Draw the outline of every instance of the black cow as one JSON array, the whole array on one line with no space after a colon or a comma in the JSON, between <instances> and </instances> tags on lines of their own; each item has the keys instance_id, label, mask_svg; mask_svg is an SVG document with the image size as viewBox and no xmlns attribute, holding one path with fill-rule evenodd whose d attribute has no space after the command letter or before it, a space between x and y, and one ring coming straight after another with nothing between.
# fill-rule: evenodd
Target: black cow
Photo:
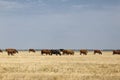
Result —
<instances>
[{"instance_id":1,"label":"black cow","mask_svg":"<svg viewBox=\"0 0 120 80\"><path fill-rule=\"evenodd\" d=\"M51 56L53 54L60 55L61 56L60 50L53 50L52 48L51 52Z\"/></svg>"}]
</instances>

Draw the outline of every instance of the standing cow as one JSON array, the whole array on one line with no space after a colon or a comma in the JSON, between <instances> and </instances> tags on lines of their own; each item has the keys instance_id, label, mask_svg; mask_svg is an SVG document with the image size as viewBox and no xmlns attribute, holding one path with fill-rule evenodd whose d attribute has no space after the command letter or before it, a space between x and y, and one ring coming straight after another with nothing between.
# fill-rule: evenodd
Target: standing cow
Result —
<instances>
[{"instance_id":1,"label":"standing cow","mask_svg":"<svg viewBox=\"0 0 120 80\"><path fill-rule=\"evenodd\" d=\"M9 55L13 55L19 52L15 49L10 48L5 50L8 54Z\"/></svg>"},{"instance_id":2,"label":"standing cow","mask_svg":"<svg viewBox=\"0 0 120 80\"><path fill-rule=\"evenodd\" d=\"M51 55L51 50L47 49L43 49L42 51L41 49L41 55L46 54L47 55Z\"/></svg>"},{"instance_id":3,"label":"standing cow","mask_svg":"<svg viewBox=\"0 0 120 80\"><path fill-rule=\"evenodd\" d=\"M102 55L102 52L99 50L94 50L94 55L97 53L101 55Z\"/></svg>"},{"instance_id":4,"label":"standing cow","mask_svg":"<svg viewBox=\"0 0 120 80\"><path fill-rule=\"evenodd\" d=\"M113 56L115 54L119 54L120 56L120 50L113 50Z\"/></svg>"},{"instance_id":5,"label":"standing cow","mask_svg":"<svg viewBox=\"0 0 120 80\"><path fill-rule=\"evenodd\" d=\"M58 50L52 49L51 51L51 55L54 54L62 56L61 55L60 50Z\"/></svg>"},{"instance_id":6,"label":"standing cow","mask_svg":"<svg viewBox=\"0 0 120 80\"><path fill-rule=\"evenodd\" d=\"M29 49L29 53L31 52L35 52L33 53L37 52L33 49Z\"/></svg>"},{"instance_id":7,"label":"standing cow","mask_svg":"<svg viewBox=\"0 0 120 80\"><path fill-rule=\"evenodd\" d=\"M60 49L62 52L64 56L65 54L68 55L74 55L74 51L72 50L68 50Z\"/></svg>"},{"instance_id":8,"label":"standing cow","mask_svg":"<svg viewBox=\"0 0 120 80\"><path fill-rule=\"evenodd\" d=\"M81 49L80 51L80 55L83 55L81 54L86 55L87 55L88 51L85 49Z\"/></svg>"}]
</instances>

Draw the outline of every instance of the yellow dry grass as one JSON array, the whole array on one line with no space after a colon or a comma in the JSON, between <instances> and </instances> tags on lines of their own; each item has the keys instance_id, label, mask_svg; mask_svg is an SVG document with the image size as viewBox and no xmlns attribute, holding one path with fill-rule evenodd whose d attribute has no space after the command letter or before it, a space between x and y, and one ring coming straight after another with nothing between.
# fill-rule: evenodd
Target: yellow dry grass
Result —
<instances>
[{"instance_id":1,"label":"yellow dry grass","mask_svg":"<svg viewBox=\"0 0 120 80\"><path fill-rule=\"evenodd\" d=\"M74 56L55 56L57 55L49 56L45 56L47 55L42 56L39 51L35 53L29 53L25 51L22 52L22 51L17 54L13 56L8 56L6 52L1 53L0 56L0 80L120 80L120 55L112 55L112 52L103 52L103 55L93 55L93 52L89 52L88 55L85 56L85 55L80 56L78 52L76 52Z\"/></svg>"}]
</instances>

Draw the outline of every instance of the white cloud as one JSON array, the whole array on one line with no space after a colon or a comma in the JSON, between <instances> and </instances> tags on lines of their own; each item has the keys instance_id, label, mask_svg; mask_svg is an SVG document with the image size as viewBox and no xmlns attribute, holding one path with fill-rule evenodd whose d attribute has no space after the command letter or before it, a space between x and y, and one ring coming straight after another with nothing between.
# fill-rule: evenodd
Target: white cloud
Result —
<instances>
[{"instance_id":1,"label":"white cloud","mask_svg":"<svg viewBox=\"0 0 120 80\"><path fill-rule=\"evenodd\" d=\"M85 11L85 9L89 10L87 9L92 10L100 10L107 11L105 10L109 11L113 10L114 11L119 11L120 10L120 6L118 5L98 5L84 4L80 4L76 5L72 5L71 8L74 9L84 9Z\"/></svg>"},{"instance_id":2,"label":"white cloud","mask_svg":"<svg viewBox=\"0 0 120 80\"><path fill-rule=\"evenodd\" d=\"M21 1L10 1L6 0L6 1L1 0L0 3L0 9L4 9L2 10L7 9L12 9L25 8L29 8L37 6L42 7L47 5L41 1L43 0L38 0L36 1L32 0L28 0L21 2L23 1L19 2Z\"/></svg>"},{"instance_id":3,"label":"white cloud","mask_svg":"<svg viewBox=\"0 0 120 80\"><path fill-rule=\"evenodd\" d=\"M0 9L6 9L19 8L23 8L25 6L21 4L16 2L10 1L0 1Z\"/></svg>"}]
</instances>

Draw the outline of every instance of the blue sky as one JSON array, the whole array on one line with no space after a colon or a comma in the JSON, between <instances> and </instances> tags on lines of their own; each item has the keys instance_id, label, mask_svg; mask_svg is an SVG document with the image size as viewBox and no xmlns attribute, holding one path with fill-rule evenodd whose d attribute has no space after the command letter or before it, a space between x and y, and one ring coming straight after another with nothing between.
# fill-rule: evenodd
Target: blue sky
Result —
<instances>
[{"instance_id":1,"label":"blue sky","mask_svg":"<svg viewBox=\"0 0 120 80\"><path fill-rule=\"evenodd\" d=\"M4 49L5 48L15 48L19 49L38 48L65 48L69 49L70 48L79 49L83 48L94 49L120 49L120 0L0 0L0 48Z\"/></svg>"}]
</instances>

